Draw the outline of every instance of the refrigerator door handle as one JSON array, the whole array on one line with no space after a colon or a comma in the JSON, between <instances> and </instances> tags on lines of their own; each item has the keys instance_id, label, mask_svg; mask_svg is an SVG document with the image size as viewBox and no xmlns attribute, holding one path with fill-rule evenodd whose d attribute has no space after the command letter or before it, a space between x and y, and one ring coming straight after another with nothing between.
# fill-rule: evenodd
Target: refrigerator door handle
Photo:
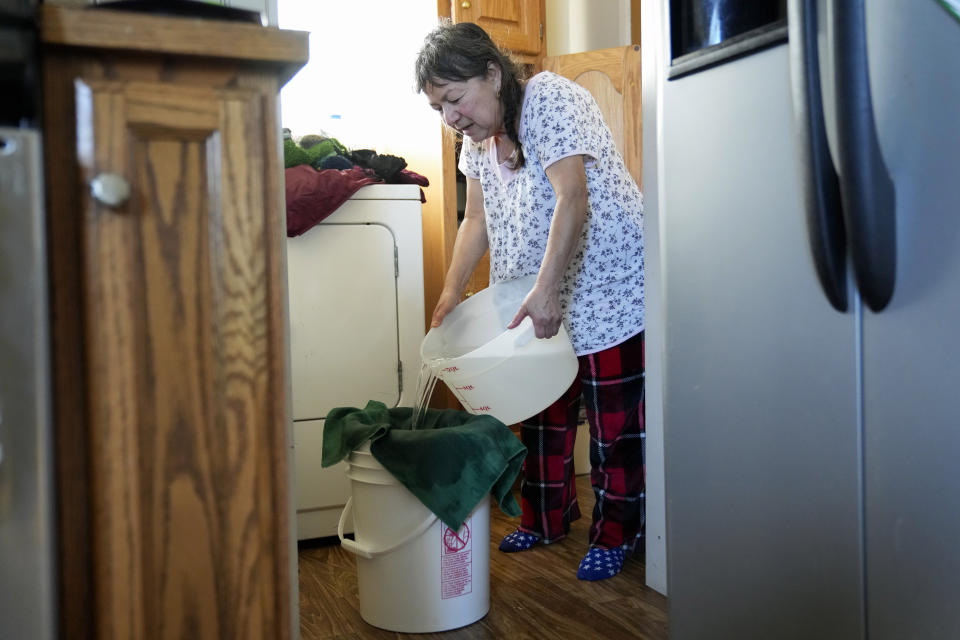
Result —
<instances>
[{"instance_id":1,"label":"refrigerator door handle","mask_svg":"<svg viewBox=\"0 0 960 640\"><path fill-rule=\"evenodd\" d=\"M834 20L834 69L837 122L837 146L841 197L855 279L862 297L869 308L876 312L884 309L893 295L896 267L895 205L895 189L883 160L876 133L870 88L863 0L831 0Z\"/></svg>"},{"instance_id":2,"label":"refrigerator door handle","mask_svg":"<svg viewBox=\"0 0 960 640\"><path fill-rule=\"evenodd\" d=\"M831 305L843 313L848 309L845 269L845 236L838 178L830 154L826 132L820 81L820 70L817 43L817 0L788 0L788 20L792 97L799 147L809 244L820 284Z\"/></svg>"}]
</instances>

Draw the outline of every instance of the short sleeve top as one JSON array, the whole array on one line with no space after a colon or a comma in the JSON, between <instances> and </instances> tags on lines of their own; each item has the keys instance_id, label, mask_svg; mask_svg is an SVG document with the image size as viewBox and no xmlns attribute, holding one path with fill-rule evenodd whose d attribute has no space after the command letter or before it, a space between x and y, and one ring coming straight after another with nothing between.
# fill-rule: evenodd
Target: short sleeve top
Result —
<instances>
[{"instance_id":1,"label":"short sleeve top","mask_svg":"<svg viewBox=\"0 0 960 640\"><path fill-rule=\"evenodd\" d=\"M609 348L644 330L643 204L640 191L627 169L595 100L585 88L550 71L534 75L526 85L517 133L525 155L525 165L515 171L498 164L496 146L492 138L480 143L464 140L458 168L468 177L481 181L490 254L490 284L538 273L544 255L557 197L544 170L557 161L576 154L584 156L588 198L586 221L560 288L565 325L578 356Z\"/></svg>"}]
</instances>

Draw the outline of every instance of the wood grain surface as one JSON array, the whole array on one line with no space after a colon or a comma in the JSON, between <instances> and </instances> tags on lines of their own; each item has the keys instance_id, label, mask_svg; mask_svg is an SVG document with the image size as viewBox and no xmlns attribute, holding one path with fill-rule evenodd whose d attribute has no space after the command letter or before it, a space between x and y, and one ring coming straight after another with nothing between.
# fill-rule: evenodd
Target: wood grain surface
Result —
<instances>
[{"instance_id":1,"label":"wood grain surface","mask_svg":"<svg viewBox=\"0 0 960 640\"><path fill-rule=\"evenodd\" d=\"M629 171L638 185L642 187L642 118L641 95L641 50L639 45L626 46L544 58L543 63L544 69L564 76L580 84L589 90L596 100L608 125L614 134L616 144Z\"/></svg>"},{"instance_id":2,"label":"wood grain surface","mask_svg":"<svg viewBox=\"0 0 960 640\"><path fill-rule=\"evenodd\" d=\"M254 56L221 57L213 50L191 56L178 49L133 52L110 12L79 12L46 7L43 12L45 146L56 416L61 628L63 637L132 639L193 638L288 638L292 636L287 455L286 335L282 174L276 96L285 66L306 57L305 39L272 31L264 37L303 44L258 62ZM112 172L130 184L130 197L114 207L91 198L90 181ZM96 16L119 30L112 40L89 44L84 25ZM137 15L130 28L160 33L183 23ZM193 34L236 26L206 23Z\"/></svg>"},{"instance_id":3,"label":"wood grain surface","mask_svg":"<svg viewBox=\"0 0 960 640\"><path fill-rule=\"evenodd\" d=\"M109 615L99 616L102 638L184 637L221 638L276 637L278 608L274 550L281 546L273 524L280 515L272 486L282 478L270 457L284 415L268 389L276 364L270 347L266 235L263 179L265 150L260 126L262 97L258 92L160 83L97 81L77 82L78 155L85 182L106 171L131 177L133 196L128 204L113 210L87 201L85 254L87 377L94 392L89 395L94 525L95 599Z\"/></svg>"},{"instance_id":4,"label":"wood grain surface","mask_svg":"<svg viewBox=\"0 0 960 640\"><path fill-rule=\"evenodd\" d=\"M283 30L244 23L185 17L172 17L138 12L68 7L45 4L39 9L41 36L45 44L113 50L119 54L133 52L153 53L161 51L166 54L245 61L278 69L276 78L282 85L308 61L308 32Z\"/></svg>"}]
</instances>

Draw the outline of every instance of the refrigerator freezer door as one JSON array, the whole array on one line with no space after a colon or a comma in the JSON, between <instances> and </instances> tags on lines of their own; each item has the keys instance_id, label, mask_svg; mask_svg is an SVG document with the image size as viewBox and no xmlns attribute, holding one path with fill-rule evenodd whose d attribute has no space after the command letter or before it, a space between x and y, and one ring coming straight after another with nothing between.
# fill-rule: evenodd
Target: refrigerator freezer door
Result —
<instances>
[{"instance_id":1,"label":"refrigerator freezer door","mask_svg":"<svg viewBox=\"0 0 960 640\"><path fill-rule=\"evenodd\" d=\"M0 127L0 638L26 638L42 640L55 638L55 607L51 428L45 235L39 133Z\"/></svg>"},{"instance_id":2,"label":"refrigerator freezer door","mask_svg":"<svg viewBox=\"0 0 960 640\"><path fill-rule=\"evenodd\" d=\"M881 314L864 313L865 448L868 626L871 639L932 638L960 638L960 432L960 332L957 327L960 316L960 94L960 23L933 0L920 2L868 2L866 19L873 99L881 148L897 190L898 285L889 306Z\"/></svg>"},{"instance_id":3,"label":"refrigerator freezer door","mask_svg":"<svg viewBox=\"0 0 960 640\"><path fill-rule=\"evenodd\" d=\"M853 316L836 313L821 291L808 247L792 109L787 46L779 46L662 84L659 114L659 202L665 318L664 429L671 637L680 640L708 638L824 640L862 638L860 435L857 418L856 329Z\"/></svg>"}]
</instances>

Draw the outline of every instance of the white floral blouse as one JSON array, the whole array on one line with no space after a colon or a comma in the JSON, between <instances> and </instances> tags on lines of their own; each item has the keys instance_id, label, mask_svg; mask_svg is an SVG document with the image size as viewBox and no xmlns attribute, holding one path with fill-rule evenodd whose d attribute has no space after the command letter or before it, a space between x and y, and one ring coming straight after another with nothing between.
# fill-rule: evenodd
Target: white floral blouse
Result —
<instances>
[{"instance_id":1,"label":"white floral blouse","mask_svg":"<svg viewBox=\"0 0 960 640\"><path fill-rule=\"evenodd\" d=\"M495 143L492 138L479 144L465 139L458 167L468 177L481 180L490 253L490 284L538 273L545 251L556 198L544 168L568 156L584 155L588 193L587 217L578 244L561 286L561 300L565 315L565 324L577 355L586 355L614 346L644 329L643 205L641 192L627 170L592 94L572 81L550 72L542 72L529 79L525 90L518 134L525 157L525 165L516 172L497 164Z\"/></svg>"}]
</instances>

